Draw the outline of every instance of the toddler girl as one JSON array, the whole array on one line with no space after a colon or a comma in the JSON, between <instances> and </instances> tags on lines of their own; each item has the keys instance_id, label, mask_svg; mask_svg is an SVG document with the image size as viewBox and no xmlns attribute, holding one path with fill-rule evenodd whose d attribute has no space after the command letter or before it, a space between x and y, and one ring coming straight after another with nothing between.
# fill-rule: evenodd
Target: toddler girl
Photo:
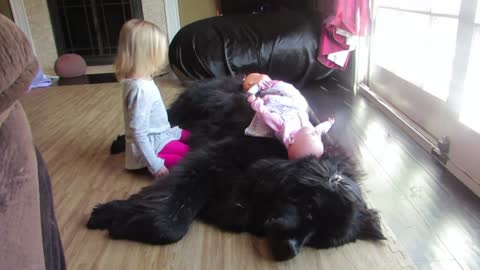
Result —
<instances>
[{"instance_id":1,"label":"toddler girl","mask_svg":"<svg viewBox=\"0 0 480 270\"><path fill-rule=\"evenodd\" d=\"M166 109L159 90L152 78L155 73L166 66L166 57L168 48L166 37L157 26L147 21L132 19L124 24L120 33L118 50L114 65L117 78L123 83L123 108L125 129L126 153L125 165L126 169L138 169L147 167L150 172L156 179L168 174L170 168L176 164L190 149L185 143L189 136L189 132L170 125Z\"/></svg>"}]
</instances>

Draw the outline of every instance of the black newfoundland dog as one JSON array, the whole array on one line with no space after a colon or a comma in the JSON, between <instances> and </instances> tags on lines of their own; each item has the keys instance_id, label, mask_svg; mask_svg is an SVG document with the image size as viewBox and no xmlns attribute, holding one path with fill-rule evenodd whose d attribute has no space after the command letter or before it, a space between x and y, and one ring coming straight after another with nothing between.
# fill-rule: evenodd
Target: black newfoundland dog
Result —
<instances>
[{"instance_id":1,"label":"black newfoundland dog","mask_svg":"<svg viewBox=\"0 0 480 270\"><path fill-rule=\"evenodd\" d=\"M117 239L126 239L154 244L166 244L178 241L185 235L194 220L198 219L221 229L234 232L247 232L267 238L274 260L292 259L304 245L317 248L335 247L358 239L373 240L384 239L377 212L369 208L363 198L358 182L360 174L355 163L342 148L325 136L326 152L320 159L311 157L290 161L282 144L274 139L242 136L253 115L241 90L241 78L232 78L195 84L179 96L169 111L172 122L192 131L192 150L176 168L172 169L169 175L124 200L117 200L95 206L87 225L91 229L107 229L111 237Z\"/></svg>"}]
</instances>

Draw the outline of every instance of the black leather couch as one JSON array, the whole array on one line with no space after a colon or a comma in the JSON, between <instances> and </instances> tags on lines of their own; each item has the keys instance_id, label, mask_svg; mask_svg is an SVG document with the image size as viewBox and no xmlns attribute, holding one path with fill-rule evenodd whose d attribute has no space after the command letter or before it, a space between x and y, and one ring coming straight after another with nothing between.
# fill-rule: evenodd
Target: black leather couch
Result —
<instances>
[{"instance_id":1,"label":"black leather couch","mask_svg":"<svg viewBox=\"0 0 480 270\"><path fill-rule=\"evenodd\" d=\"M260 6L247 4L259 1L248 1L234 7L227 8L227 14L198 21L184 27L176 34L169 48L169 59L172 69L181 80L187 81L221 77L258 72L269 74L272 78L288 81L298 86L313 80L321 79L329 75L332 70L324 66L316 60L318 38L320 25L318 16L307 10L301 5L297 3L297 8L281 8L277 6L268 5ZM242 10L238 12L231 11L241 6ZM242 13L252 9L251 13Z\"/></svg>"}]
</instances>

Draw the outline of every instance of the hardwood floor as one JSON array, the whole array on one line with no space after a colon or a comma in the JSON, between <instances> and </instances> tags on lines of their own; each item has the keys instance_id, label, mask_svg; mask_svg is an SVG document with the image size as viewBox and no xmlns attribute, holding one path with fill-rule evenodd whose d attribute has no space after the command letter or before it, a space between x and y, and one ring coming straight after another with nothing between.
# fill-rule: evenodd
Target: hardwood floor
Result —
<instances>
[{"instance_id":1,"label":"hardwood floor","mask_svg":"<svg viewBox=\"0 0 480 270\"><path fill-rule=\"evenodd\" d=\"M364 185L368 197L376 208L380 210L385 220L404 247L419 269L480 269L480 250L479 246L480 234L480 200L459 181L439 165L411 139L360 96L352 97L332 79L322 83L324 91L318 93L317 86L307 87L304 93L319 116L333 114L337 119L332 134L355 153L368 173ZM345 98L336 97L347 94Z\"/></svg>"},{"instance_id":2,"label":"hardwood floor","mask_svg":"<svg viewBox=\"0 0 480 270\"><path fill-rule=\"evenodd\" d=\"M196 222L185 238L176 244L165 246L152 246L126 241L110 240L104 232L86 230L85 224L92 207L99 203L114 199L124 198L151 182L149 175L128 173L123 168L123 155L109 155L109 144L123 129L119 85L115 83L66 86L35 90L22 101L30 121L36 144L45 158L52 180L56 212L69 269L397 269L414 268L412 260L419 269L480 269L480 200L434 162L424 151L360 96L354 96L331 79L320 84L305 87L303 92L316 113L322 119L333 115L337 120L330 133L356 156L367 173L363 186L368 200L381 214L389 240L379 244L375 244L362 241L336 249L322 250L305 249L297 258L285 263L275 263L262 257L262 241L245 234L229 234ZM164 100L169 104L177 96L179 85L175 80L161 80L160 84Z\"/></svg>"}]
</instances>

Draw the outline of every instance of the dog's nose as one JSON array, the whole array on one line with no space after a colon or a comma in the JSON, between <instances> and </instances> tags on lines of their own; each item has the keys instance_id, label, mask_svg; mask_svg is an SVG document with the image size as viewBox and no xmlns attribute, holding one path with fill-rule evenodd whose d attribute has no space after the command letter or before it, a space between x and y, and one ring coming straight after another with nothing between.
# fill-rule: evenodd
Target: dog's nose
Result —
<instances>
[{"instance_id":1,"label":"dog's nose","mask_svg":"<svg viewBox=\"0 0 480 270\"><path fill-rule=\"evenodd\" d=\"M288 260L294 257L298 254L301 247L300 242L294 239L287 239L289 240L275 241L271 241L270 243L271 245L272 255L274 259L279 261Z\"/></svg>"}]
</instances>

